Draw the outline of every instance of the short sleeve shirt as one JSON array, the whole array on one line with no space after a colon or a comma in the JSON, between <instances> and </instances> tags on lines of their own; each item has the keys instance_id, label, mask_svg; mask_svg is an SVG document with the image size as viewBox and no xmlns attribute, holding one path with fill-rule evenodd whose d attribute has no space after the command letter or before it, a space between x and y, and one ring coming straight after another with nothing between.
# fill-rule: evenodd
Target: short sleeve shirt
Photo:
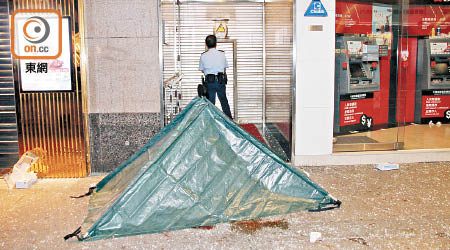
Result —
<instances>
[{"instance_id":1,"label":"short sleeve shirt","mask_svg":"<svg viewBox=\"0 0 450 250\"><path fill-rule=\"evenodd\" d=\"M228 67L228 63L226 57L225 58L225 53L214 48L212 48L202 54L200 58L199 69L199 70L203 70L205 74L212 74L217 75L217 73L221 72L223 73L225 68Z\"/></svg>"}]
</instances>

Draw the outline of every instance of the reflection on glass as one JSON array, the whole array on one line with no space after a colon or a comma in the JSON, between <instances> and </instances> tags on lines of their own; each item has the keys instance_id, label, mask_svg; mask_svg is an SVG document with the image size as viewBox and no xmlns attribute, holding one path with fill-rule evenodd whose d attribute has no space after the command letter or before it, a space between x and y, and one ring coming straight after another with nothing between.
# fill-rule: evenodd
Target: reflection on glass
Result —
<instances>
[{"instance_id":1,"label":"reflection on glass","mask_svg":"<svg viewBox=\"0 0 450 250\"><path fill-rule=\"evenodd\" d=\"M336 4L336 36L335 101L334 152L348 151L450 148L450 24L450 5L437 1L432 4L428 1L410 1L406 6L404 1L391 1L387 4L374 2L338 0ZM353 52L364 53L364 48L360 50L357 46L346 48L340 44L343 39L364 39L363 45L369 45L373 40L379 47L379 64L366 64L362 67L358 65L356 60L352 63L352 57L364 62L364 58L357 58ZM345 74L351 75L350 85L354 86L357 78L363 83L364 77L373 75L374 69L380 71L379 89L360 89L345 95L341 88L346 84Z\"/></svg>"}]
</instances>

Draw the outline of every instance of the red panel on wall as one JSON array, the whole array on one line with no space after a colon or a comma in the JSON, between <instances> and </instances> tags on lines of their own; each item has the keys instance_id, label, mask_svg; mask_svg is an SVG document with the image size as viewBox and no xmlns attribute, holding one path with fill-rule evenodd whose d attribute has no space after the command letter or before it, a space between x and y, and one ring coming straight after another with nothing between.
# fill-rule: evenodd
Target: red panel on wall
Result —
<instances>
[{"instance_id":1,"label":"red panel on wall","mask_svg":"<svg viewBox=\"0 0 450 250\"><path fill-rule=\"evenodd\" d=\"M436 35L437 33L438 25L441 29L441 33L448 34L450 31L450 6L429 5L427 6L410 6L407 25L408 27L408 36L427 36L432 35L432 29L434 28Z\"/></svg>"},{"instance_id":2,"label":"red panel on wall","mask_svg":"<svg viewBox=\"0 0 450 250\"><path fill-rule=\"evenodd\" d=\"M444 113L449 111L447 110L450 110L450 95L444 95L440 96L422 96L422 118L435 118L433 117L443 118L446 114Z\"/></svg>"},{"instance_id":3,"label":"red panel on wall","mask_svg":"<svg viewBox=\"0 0 450 250\"><path fill-rule=\"evenodd\" d=\"M373 98L369 98L365 99L344 101L340 101L340 126L344 126L358 124L361 122L360 119L363 114L369 117L373 117Z\"/></svg>"},{"instance_id":4,"label":"red panel on wall","mask_svg":"<svg viewBox=\"0 0 450 250\"><path fill-rule=\"evenodd\" d=\"M366 4L361 4L349 2L336 2L336 33L359 34L368 34L372 33L372 5Z\"/></svg>"},{"instance_id":5,"label":"red panel on wall","mask_svg":"<svg viewBox=\"0 0 450 250\"><path fill-rule=\"evenodd\" d=\"M415 97L416 79L417 46L417 38L401 38L400 50L405 51L407 50L409 55L405 64L400 57L399 66L397 100L397 122L404 123L413 122L414 120Z\"/></svg>"},{"instance_id":6,"label":"red panel on wall","mask_svg":"<svg viewBox=\"0 0 450 250\"><path fill-rule=\"evenodd\" d=\"M374 92L373 107L374 116L373 114L374 121L374 125L386 124L388 123L389 103L389 98L390 76L390 50L388 56L381 57L380 62L380 91Z\"/></svg>"}]
</instances>

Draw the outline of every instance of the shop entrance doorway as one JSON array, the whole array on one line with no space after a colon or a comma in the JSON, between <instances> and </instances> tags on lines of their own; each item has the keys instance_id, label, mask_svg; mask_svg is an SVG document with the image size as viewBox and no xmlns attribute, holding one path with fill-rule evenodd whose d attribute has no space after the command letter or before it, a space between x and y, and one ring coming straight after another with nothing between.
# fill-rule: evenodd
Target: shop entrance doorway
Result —
<instances>
[{"instance_id":1,"label":"shop entrance doorway","mask_svg":"<svg viewBox=\"0 0 450 250\"><path fill-rule=\"evenodd\" d=\"M228 76L227 95L234 121L239 124L256 137L263 141L282 157L289 160L291 153L291 122L293 50L293 4L292 0L269 1L183 1L161 0L160 4L161 20L161 59L163 78L163 119L166 125L197 95L197 85L201 83L201 73L198 69L200 56L205 50L204 41L207 35L217 33L218 41L218 49L224 50L230 66L227 70ZM220 108L220 103L217 99L216 106Z\"/></svg>"}]
</instances>

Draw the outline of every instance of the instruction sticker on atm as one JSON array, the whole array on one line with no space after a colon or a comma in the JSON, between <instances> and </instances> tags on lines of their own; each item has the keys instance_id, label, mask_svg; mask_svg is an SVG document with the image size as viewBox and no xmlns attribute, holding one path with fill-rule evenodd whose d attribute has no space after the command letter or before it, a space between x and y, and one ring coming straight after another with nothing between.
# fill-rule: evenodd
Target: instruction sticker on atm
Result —
<instances>
[{"instance_id":1,"label":"instruction sticker on atm","mask_svg":"<svg viewBox=\"0 0 450 250\"><path fill-rule=\"evenodd\" d=\"M434 43L430 43L431 50L431 54L445 54L449 53L449 46L447 42L439 42Z\"/></svg>"},{"instance_id":2,"label":"instruction sticker on atm","mask_svg":"<svg viewBox=\"0 0 450 250\"><path fill-rule=\"evenodd\" d=\"M348 53L351 54L360 54L360 53L362 50L362 41L347 41L347 45Z\"/></svg>"}]
</instances>

